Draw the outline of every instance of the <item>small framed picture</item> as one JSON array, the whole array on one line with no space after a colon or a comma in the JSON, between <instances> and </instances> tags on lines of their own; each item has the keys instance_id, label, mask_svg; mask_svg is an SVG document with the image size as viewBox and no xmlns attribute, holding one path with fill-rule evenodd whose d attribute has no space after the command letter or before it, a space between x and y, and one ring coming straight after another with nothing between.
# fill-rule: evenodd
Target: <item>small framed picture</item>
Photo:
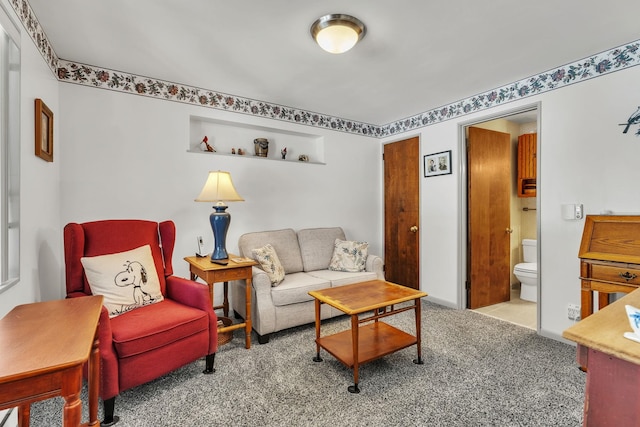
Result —
<instances>
[{"instance_id":1,"label":"small framed picture","mask_svg":"<svg viewBox=\"0 0 640 427\"><path fill-rule=\"evenodd\" d=\"M451 150L447 151L426 155L424 157L424 176L427 177L437 176L441 175L452 174L451 157Z\"/></svg>"},{"instance_id":2,"label":"small framed picture","mask_svg":"<svg viewBox=\"0 0 640 427\"><path fill-rule=\"evenodd\" d=\"M41 99L35 99L35 155L48 162L53 162L53 133L54 117L52 112Z\"/></svg>"}]
</instances>

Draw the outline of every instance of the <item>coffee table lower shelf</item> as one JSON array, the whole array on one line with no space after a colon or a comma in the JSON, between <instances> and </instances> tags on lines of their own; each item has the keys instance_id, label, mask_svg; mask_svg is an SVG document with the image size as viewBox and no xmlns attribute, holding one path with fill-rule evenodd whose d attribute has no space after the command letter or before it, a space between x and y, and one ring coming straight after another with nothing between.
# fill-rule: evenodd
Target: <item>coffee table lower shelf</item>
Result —
<instances>
[{"instance_id":1,"label":"coffee table lower shelf","mask_svg":"<svg viewBox=\"0 0 640 427\"><path fill-rule=\"evenodd\" d=\"M366 363L410 346L415 345L417 341L416 337L398 329L386 323L378 321L367 324L359 327L358 332L359 337L358 344L358 364ZM350 368L354 368L354 354L352 342L352 330L345 330L345 331L328 336L318 338L315 342L341 362Z\"/></svg>"}]
</instances>

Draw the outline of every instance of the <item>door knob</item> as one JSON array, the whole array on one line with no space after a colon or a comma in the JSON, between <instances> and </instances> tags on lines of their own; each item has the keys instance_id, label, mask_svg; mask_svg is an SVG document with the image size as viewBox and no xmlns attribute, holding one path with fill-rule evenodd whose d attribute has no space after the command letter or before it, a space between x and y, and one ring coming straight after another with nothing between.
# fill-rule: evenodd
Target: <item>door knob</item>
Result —
<instances>
[{"instance_id":1,"label":"door knob","mask_svg":"<svg viewBox=\"0 0 640 427\"><path fill-rule=\"evenodd\" d=\"M510 234L513 233L513 229L509 228L506 228L506 233Z\"/></svg>"},{"instance_id":2,"label":"door knob","mask_svg":"<svg viewBox=\"0 0 640 427\"><path fill-rule=\"evenodd\" d=\"M414 225L415 226L410 227L410 231L413 233L417 233L418 229L418 227Z\"/></svg>"}]
</instances>

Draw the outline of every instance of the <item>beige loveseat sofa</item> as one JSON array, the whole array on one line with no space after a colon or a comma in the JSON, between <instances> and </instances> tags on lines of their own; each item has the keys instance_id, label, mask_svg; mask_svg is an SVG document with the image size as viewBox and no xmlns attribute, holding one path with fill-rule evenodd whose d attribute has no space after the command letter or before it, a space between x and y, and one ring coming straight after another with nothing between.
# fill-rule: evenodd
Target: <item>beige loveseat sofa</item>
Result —
<instances>
[{"instance_id":1,"label":"beige loveseat sofa","mask_svg":"<svg viewBox=\"0 0 640 427\"><path fill-rule=\"evenodd\" d=\"M247 233L239 237L239 248L241 256L256 259L252 251L270 244L274 249L285 271L284 281L273 287L269 276L260 267L253 267L251 314L253 328L257 333L260 344L268 343L271 333L296 326L313 322L316 318L313 298L307 292L317 290L377 279L384 280L383 261L379 256L368 254L366 261L366 270L359 272L348 272L328 270L332 258L336 239L346 240L344 232L341 227L304 229L296 232L292 229ZM235 316L245 318L245 281L236 281L231 286L231 301ZM344 313L323 304L321 314L322 319L333 317Z\"/></svg>"}]
</instances>

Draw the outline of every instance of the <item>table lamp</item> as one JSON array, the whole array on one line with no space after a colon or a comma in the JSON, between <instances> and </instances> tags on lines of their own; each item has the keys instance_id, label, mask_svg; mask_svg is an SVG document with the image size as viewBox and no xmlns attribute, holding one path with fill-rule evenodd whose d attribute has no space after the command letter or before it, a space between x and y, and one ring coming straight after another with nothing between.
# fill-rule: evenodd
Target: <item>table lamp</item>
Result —
<instances>
[{"instance_id":1,"label":"table lamp","mask_svg":"<svg viewBox=\"0 0 640 427\"><path fill-rule=\"evenodd\" d=\"M229 172L221 171L210 171L204 186L195 201L202 202L215 202L214 211L210 215L210 223L213 231L214 239L214 249L211 254L211 261L225 266L228 262L228 255L226 249L226 237L231 218L230 214L226 212L227 206L224 202L237 201L245 201L237 192L234 186Z\"/></svg>"}]
</instances>

